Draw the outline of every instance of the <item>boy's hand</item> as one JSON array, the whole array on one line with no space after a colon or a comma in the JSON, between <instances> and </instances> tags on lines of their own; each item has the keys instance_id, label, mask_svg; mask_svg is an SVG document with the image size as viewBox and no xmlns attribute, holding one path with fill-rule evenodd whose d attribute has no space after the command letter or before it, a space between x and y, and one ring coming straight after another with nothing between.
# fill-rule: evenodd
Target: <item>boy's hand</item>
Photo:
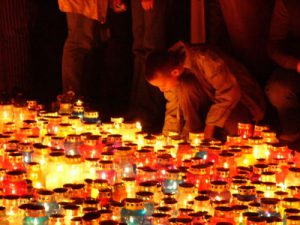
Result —
<instances>
[{"instance_id":1,"label":"boy's hand","mask_svg":"<svg viewBox=\"0 0 300 225\"><path fill-rule=\"evenodd\" d=\"M142 6L145 11L152 10L154 6L154 0L141 0L141 2Z\"/></svg>"},{"instance_id":2,"label":"boy's hand","mask_svg":"<svg viewBox=\"0 0 300 225\"><path fill-rule=\"evenodd\" d=\"M204 130L204 139L212 139L214 136L215 126L211 125L206 125L205 129Z\"/></svg>"}]
</instances>

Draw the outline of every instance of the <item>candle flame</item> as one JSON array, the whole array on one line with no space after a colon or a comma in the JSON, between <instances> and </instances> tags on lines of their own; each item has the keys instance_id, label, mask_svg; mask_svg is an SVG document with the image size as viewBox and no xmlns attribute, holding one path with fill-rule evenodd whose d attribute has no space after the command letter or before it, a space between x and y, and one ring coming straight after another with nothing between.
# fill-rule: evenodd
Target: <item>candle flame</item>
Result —
<instances>
[{"instance_id":1,"label":"candle flame","mask_svg":"<svg viewBox=\"0 0 300 225\"><path fill-rule=\"evenodd\" d=\"M221 201L222 199L220 196L216 196L215 200L217 201Z\"/></svg>"},{"instance_id":2,"label":"candle flame","mask_svg":"<svg viewBox=\"0 0 300 225\"><path fill-rule=\"evenodd\" d=\"M136 122L136 127L138 130L142 130L142 126L140 122Z\"/></svg>"},{"instance_id":3,"label":"candle flame","mask_svg":"<svg viewBox=\"0 0 300 225\"><path fill-rule=\"evenodd\" d=\"M104 173L101 174L101 179L107 180L105 179L107 179L107 175Z\"/></svg>"}]
</instances>

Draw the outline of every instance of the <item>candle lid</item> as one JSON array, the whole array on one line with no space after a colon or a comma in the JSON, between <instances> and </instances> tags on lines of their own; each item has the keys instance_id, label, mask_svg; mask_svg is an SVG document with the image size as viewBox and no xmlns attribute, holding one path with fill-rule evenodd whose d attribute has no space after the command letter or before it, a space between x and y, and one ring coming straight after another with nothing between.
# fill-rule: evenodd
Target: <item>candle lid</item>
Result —
<instances>
[{"instance_id":1,"label":"candle lid","mask_svg":"<svg viewBox=\"0 0 300 225\"><path fill-rule=\"evenodd\" d=\"M14 170L12 171L7 171L6 174L6 178L10 181L12 182L16 182L21 181L25 179L25 171L21 170Z\"/></svg>"},{"instance_id":2,"label":"candle lid","mask_svg":"<svg viewBox=\"0 0 300 225\"><path fill-rule=\"evenodd\" d=\"M26 212L29 217L34 217L34 218L38 217L42 217L45 216L45 210L44 206L40 205L32 204L28 204L27 209L26 207Z\"/></svg>"},{"instance_id":3,"label":"candle lid","mask_svg":"<svg viewBox=\"0 0 300 225\"><path fill-rule=\"evenodd\" d=\"M41 202L53 202L54 200L54 192L50 190L47 190L43 189L41 190L40 190L37 192L38 196L38 201Z\"/></svg>"},{"instance_id":4,"label":"candle lid","mask_svg":"<svg viewBox=\"0 0 300 225\"><path fill-rule=\"evenodd\" d=\"M95 199L86 199L85 201L84 199L83 206L86 207L98 207L100 202L99 200Z\"/></svg>"},{"instance_id":5,"label":"candle lid","mask_svg":"<svg viewBox=\"0 0 300 225\"><path fill-rule=\"evenodd\" d=\"M129 210L142 210L144 208L144 204L142 199L134 198L125 198L124 201L124 205L125 203L124 207Z\"/></svg>"},{"instance_id":6,"label":"candle lid","mask_svg":"<svg viewBox=\"0 0 300 225\"><path fill-rule=\"evenodd\" d=\"M102 220L99 225L117 225L120 224L116 221L112 220Z\"/></svg>"},{"instance_id":7,"label":"candle lid","mask_svg":"<svg viewBox=\"0 0 300 225\"><path fill-rule=\"evenodd\" d=\"M287 219L287 221L300 221L300 216L288 216ZM294 224L296 225L299 223L295 224L297 223Z\"/></svg>"},{"instance_id":8,"label":"candle lid","mask_svg":"<svg viewBox=\"0 0 300 225\"><path fill-rule=\"evenodd\" d=\"M62 214L52 214L49 218L49 222L50 224L53 223L64 224L64 215Z\"/></svg>"},{"instance_id":9,"label":"candle lid","mask_svg":"<svg viewBox=\"0 0 300 225\"><path fill-rule=\"evenodd\" d=\"M98 221L100 218L100 213L98 212L88 212L90 213L86 213L82 218L82 221L83 219L85 225L94 224L94 222L98 222Z\"/></svg>"},{"instance_id":10,"label":"candle lid","mask_svg":"<svg viewBox=\"0 0 300 225\"><path fill-rule=\"evenodd\" d=\"M83 222L82 217L73 217L70 222L70 225L82 225Z\"/></svg>"},{"instance_id":11,"label":"candle lid","mask_svg":"<svg viewBox=\"0 0 300 225\"><path fill-rule=\"evenodd\" d=\"M194 219L191 218L176 218L176 225L180 225L189 224L191 225L192 224L192 220Z\"/></svg>"}]
</instances>

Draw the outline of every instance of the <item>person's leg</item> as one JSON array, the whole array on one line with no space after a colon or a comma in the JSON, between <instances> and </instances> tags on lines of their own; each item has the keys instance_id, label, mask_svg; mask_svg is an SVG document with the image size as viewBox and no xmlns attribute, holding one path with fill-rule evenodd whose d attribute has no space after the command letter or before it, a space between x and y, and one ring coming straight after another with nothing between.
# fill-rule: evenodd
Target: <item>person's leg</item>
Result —
<instances>
[{"instance_id":1,"label":"person's leg","mask_svg":"<svg viewBox=\"0 0 300 225\"><path fill-rule=\"evenodd\" d=\"M28 0L1 0L0 15L0 46L1 64L0 85L0 89L8 91L11 95L18 91L27 92L32 92L32 75L30 70L31 62L30 39L30 32L32 24L33 15L32 10L32 2Z\"/></svg>"},{"instance_id":2,"label":"person's leg","mask_svg":"<svg viewBox=\"0 0 300 225\"><path fill-rule=\"evenodd\" d=\"M88 75L85 73L85 66L86 60L89 54L96 44L96 39L99 37L96 35L97 29L97 21L88 18L82 15L73 13L67 13L68 36L65 42L63 53L62 67L62 71L63 91L66 92L71 90L79 95L83 95L85 83L83 78Z\"/></svg>"},{"instance_id":3,"label":"person's leg","mask_svg":"<svg viewBox=\"0 0 300 225\"><path fill-rule=\"evenodd\" d=\"M281 126L281 131L282 137L288 141L294 141L292 140L300 138L300 76L296 72L282 69L277 69L271 76L266 87L266 93L270 102L277 110Z\"/></svg>"},{"instance_id":4,"label":"person's leg","mask_svg":"<svg viewBox=\"0 0 300 225\"><path fill-rule=\"evenodd\" d=\"M148 54L153 51L157 50L161 50L165 48L165 44L166 40L165 36L166 28L166 18L167 6L168 0L154 0L154 7L152 10L144 11L143 15L144 27L143 34L140 38L142 39L143 52L139 56L135 55L138 66L139 72L136 76L135 80L136 80L137 93L138 93L136 100L141 116L146 124L151 129L151 127L158 127L154 129L158 131L161 127L163 122L165 100L162 93L156 88L152 86L146 81L144 77L145 69L145 61Z\"/></svg>"}]
</instances>

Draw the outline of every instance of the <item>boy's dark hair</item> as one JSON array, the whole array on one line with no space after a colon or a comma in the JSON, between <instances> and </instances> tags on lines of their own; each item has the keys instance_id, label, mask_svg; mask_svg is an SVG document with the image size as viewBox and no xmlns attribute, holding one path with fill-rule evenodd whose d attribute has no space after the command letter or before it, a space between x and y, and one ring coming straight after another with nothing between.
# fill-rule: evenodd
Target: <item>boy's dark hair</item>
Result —
<instances>
[{"instance_id":1,"label":"boy's dark hair","mask_svg":"<svg viewBox=\"0 0 300 225\"><path fill-rule=\"evenodd\" d=\"M170 73L172 70L177 68L181 64L182 58L172 52L166 51L156 51L149 54L146 60L145 69L145 79L148 81L155 79L155 75L157 72L161 72L165 74Z\"/></svg>"}]
</instances>

